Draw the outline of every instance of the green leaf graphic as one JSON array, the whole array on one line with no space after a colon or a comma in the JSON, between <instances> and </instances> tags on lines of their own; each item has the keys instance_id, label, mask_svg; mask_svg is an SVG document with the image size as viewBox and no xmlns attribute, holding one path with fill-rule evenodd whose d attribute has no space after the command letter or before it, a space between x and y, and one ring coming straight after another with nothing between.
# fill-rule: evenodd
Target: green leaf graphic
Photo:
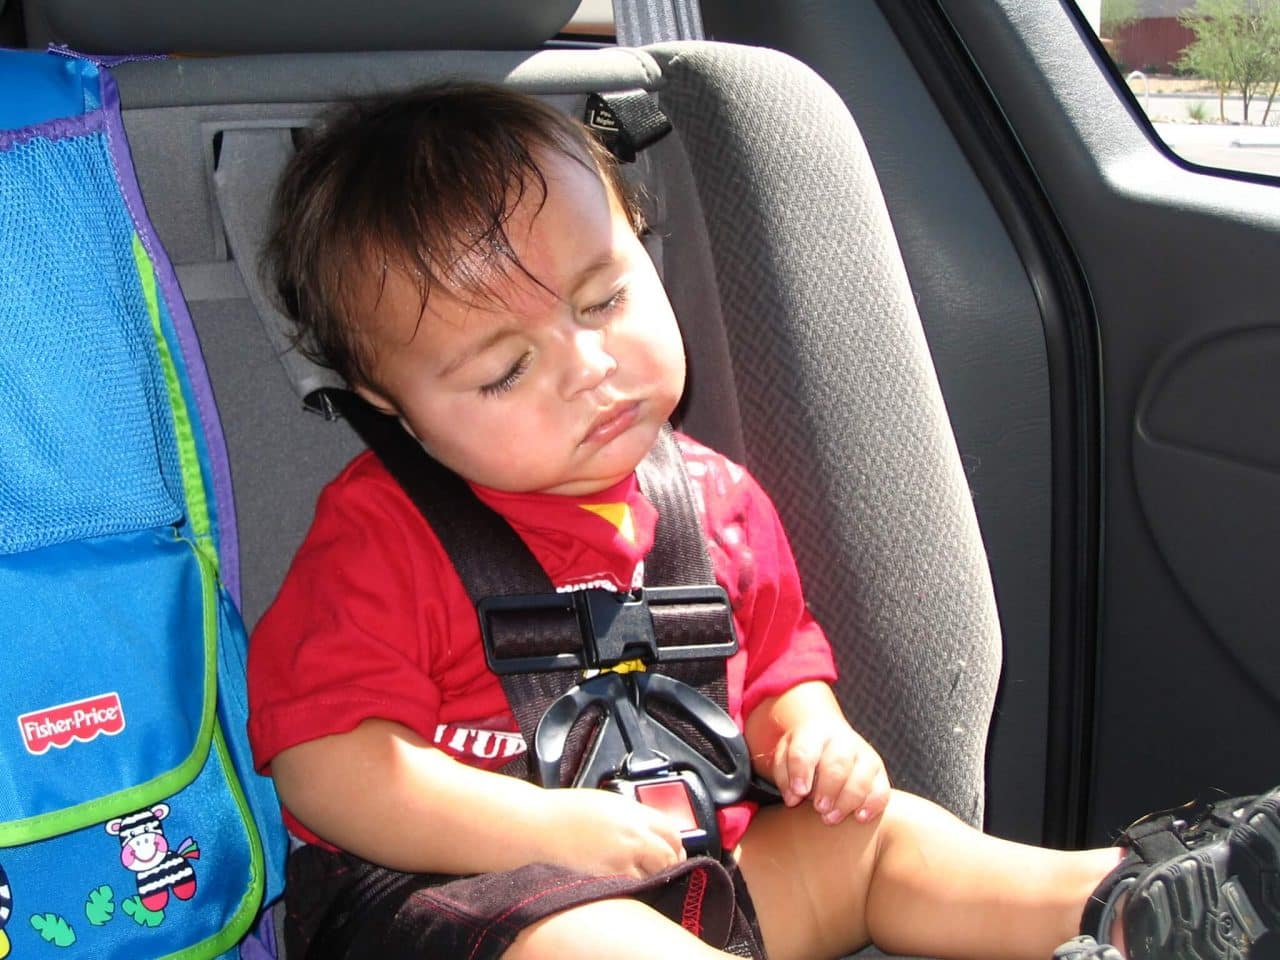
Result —
<instances>
[{"instance_id":1,"label":"green leaf graphic","mask_svg":"<svg viewBox=\"0 0 1280 960\"><path fill-rule=\"evenodd\" d=\"M142 904L140 897L136 895L122 902L122 910L140 926L157 927L163 920L165 915L163 911L152 911Z\"/></svg>"},{"instance_id":2,"label":"green leaf graphic","mask_svg":"<svg viewBox=\"0 0 1280 960\"><path fill-rule=\"evenodd\" d=\"M30 920L31 925L45 941L59 947L67 947L73 945L76 939L74 932L66 920L57 914L47 913L41 915L31 915Z\"/></svg>"},{"instance_id":3,"label":"green leaf graphic","mask_svg":"<svg viewBox=\"0 0 1280 960\"><path fill-rule=\"evenodd\" d=\"M113 917L115 910L114 894L110 886L104 885L91 891L85 904L85 916L93 926L102 926L109 922Z\"/></svg>"}]
</instances>

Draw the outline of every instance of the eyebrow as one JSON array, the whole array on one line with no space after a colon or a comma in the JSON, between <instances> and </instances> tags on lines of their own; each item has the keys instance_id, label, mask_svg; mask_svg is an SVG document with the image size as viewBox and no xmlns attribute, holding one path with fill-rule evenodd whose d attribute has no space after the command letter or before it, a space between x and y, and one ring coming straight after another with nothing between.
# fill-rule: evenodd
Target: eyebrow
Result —
<instances>
[{"instance_id":1,"label":"eyebrow","mask_svg":"<svg viewBox=\"0 0 1280 960\"><path fill-rule=\"evenodd\" d=\"M519 328L514 325L505 325L493 331L481 339L469 345L455 356L441 368L437 376L442 379L447 377L478 356L508 337L512 336L519 332Z\"/></svg>"},{"instance_id":2,"label":"eyebrow","mask_svg":"<svg viewBox=\"0 0 1280 960\"><path fill-rule=\"evenodd\" d=\"M609 249L583 267L575 276L569 284L569 291L570 295L576 294L585 283L595 274L613 265L617 259L613 250Z\"/></svg>"}]
</instances>

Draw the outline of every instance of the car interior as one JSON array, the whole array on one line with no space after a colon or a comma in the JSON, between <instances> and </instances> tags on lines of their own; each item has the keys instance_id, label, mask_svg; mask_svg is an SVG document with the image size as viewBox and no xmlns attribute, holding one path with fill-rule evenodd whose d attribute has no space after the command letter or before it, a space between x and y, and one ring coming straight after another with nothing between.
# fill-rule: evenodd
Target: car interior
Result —
<instances>
[{"instance_id":1,"label":"car interior","mask_svg":"<svg viewBox=\"0 0 1280 960\"><path fill-rule=\"evenodd\" d=\"M1274 282L1280 207L1274 179L1195 167L1164 149L1071 0L804 0L614 3L618 37L568 31L577 0L503 0L282 4L10 0L0 5L0 45L39 50L52 43L113 60L132 157L148 214L167 250L199 334L231 463L238 562L223 571L250 629L268 606L309 523L318 491L363 445L314 395L336 380L292 351L259 267L275 176L316 117L334 101L449 78L501 81L581 117L588 94L642 90L654 97L674 128L625 170L644 189L656 261L687 340L691 379L677 426L749 467L773 498L791 537L811 607L837 650L839 696L853 723L882 753L892 780L1007 838L1069 847L1105 843L1137 815L1194 798L1258 792L1278 780L1265 745L1280 734L1280 661L1271 650L1280 537L1280 351Z\"/></svg>"}]
</instances>

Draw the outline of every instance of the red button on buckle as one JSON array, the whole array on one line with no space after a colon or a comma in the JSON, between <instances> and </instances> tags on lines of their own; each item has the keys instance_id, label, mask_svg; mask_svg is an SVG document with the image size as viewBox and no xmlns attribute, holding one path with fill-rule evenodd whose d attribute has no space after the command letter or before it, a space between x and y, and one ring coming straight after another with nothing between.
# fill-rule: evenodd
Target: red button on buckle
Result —
<instances>
[{"instance_id":1,"label":"red button on buckle","mask_svg":"<svg viewBox=\"0 0 1280 960\"><path fill-rule=\"evenodd\" d=\"M693 810L686 786L679 780L636 784L635 796L638 801L646 805L659 810L677 822L682 832L700 829Z\"/></svg>"}]
</instances>

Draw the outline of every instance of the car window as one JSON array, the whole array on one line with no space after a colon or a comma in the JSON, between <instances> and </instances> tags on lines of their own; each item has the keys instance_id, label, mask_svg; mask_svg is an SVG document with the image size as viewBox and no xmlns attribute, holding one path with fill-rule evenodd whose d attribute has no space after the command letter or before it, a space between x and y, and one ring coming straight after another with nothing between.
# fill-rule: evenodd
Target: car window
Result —
<instances>
[{"instance_id":1,"label":"car window","mask_svg":"<svg viewBox=\"0 0 1280 960\"><path fill-rule=\"evenodd\" d=\"M1280 0L1077 0L1078 6L1156 132L1173 151L1192 163L1223 169L1280 176Z\"/></svg>"}]
</instances>

